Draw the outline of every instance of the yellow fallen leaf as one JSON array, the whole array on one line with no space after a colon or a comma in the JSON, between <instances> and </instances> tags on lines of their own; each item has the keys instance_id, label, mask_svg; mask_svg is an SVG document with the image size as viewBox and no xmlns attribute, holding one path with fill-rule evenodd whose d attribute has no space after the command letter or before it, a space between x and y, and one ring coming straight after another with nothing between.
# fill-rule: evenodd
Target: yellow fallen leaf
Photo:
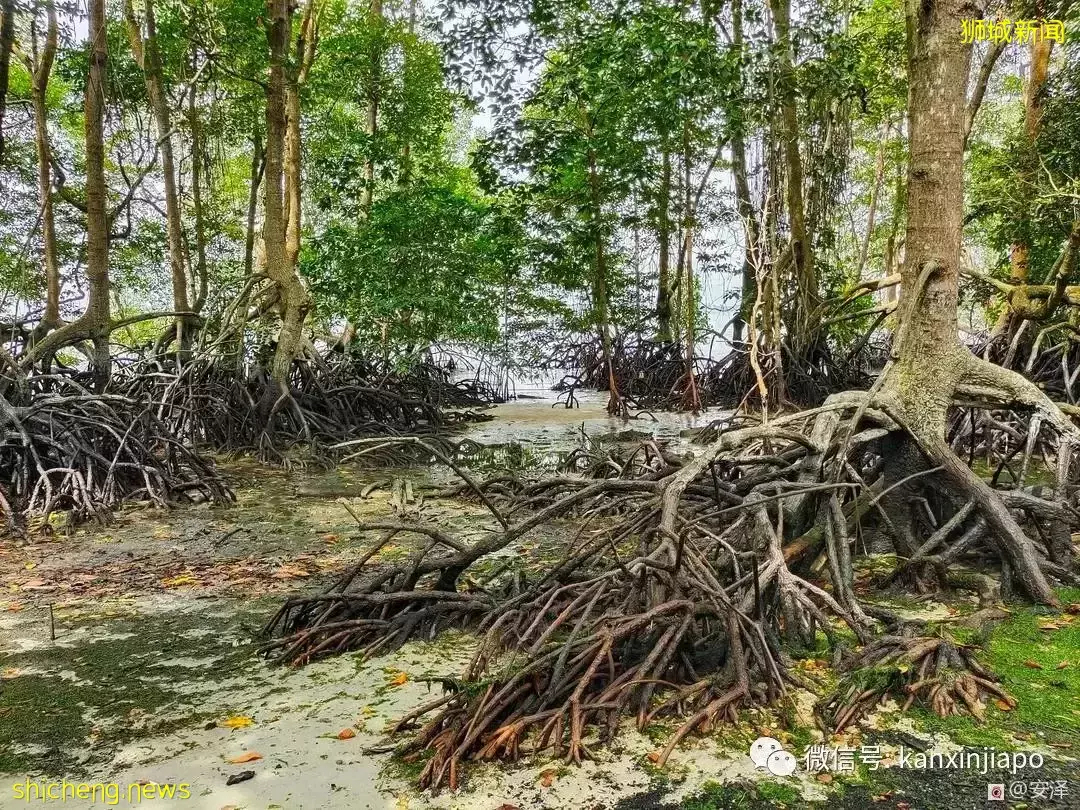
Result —
<instances>
[{"instance_id":1,"label":"yellow fallen leaf","mask_svg":"<svg viewBox=\"0 0 1080 810\"><path fill-rule=\"evenodd\" d=\"M191 573L186 573L175 577L162 579L161 583L164 587L169 588L180 587L199 584L199 582Z\"/></svg>"},{"instance_id":2,"label":"yellow fallen leaf","mask_svg":"<svg viewBox=\"0 0 1080 810\"><path fill-rule=\"evenodd\" d=\"M38 565L34 562L27 562L24 566L26 570L32 570Z\"/></svg>"},{"instance_id":3,"label":"yellow fallen leaf","mask_svg":"<svg viewBox=\"0 0 1080 810\"><path fill-rule=\"evenodd\" d=\"M338 732L337 737L340 740L344 740L351 739L356 737L356 732L351 728L345 728Z\"/></svg>"},{"instance_id":4,"label":"yellow fallen leaf","mask_svg":"<svg viewBox=\"0 0 1080 810\"><path fill-rule=\"evenodd\" d=\"M660 758L660 753L654 751L647 754L648 760L654 764L658 762Z\"/></svg>"},{"instance_id":5,"label":"yellow fallen leaf","mask_svg":"<svg viewBox=\"0 0 1080 810\"><path fill-rule=\"evenodd\" d=\"M1069 661L1063 659L1056 667L1057 670L1061 670L1069 666Z\"/></svg>"},{"instance_id":6,"label":"yellow fallen leaf","mask_svg":"<svg viewBox=\"0 0 1080 810\"><path fill-rule=\"evenodd\" d=\"M390 685L395 686L401 686L405 684L408 680L408 676L406 672L401 672L390 681Z\"/></svg>"},{"instance_id":7,"label":"yellow fallen leaf","mask_svg":"<svg viewBox=\"0 0 1080 810\"><path fill-rule=\"evenodd\" d=\"M999 710L1004 711L1011 711L1014 707L1007 701L999 698L995 700L995 704Z\"/></svg>"},{"instance_id":8,"label":"yellow fallen leaf","mask_svg":"<svg viewBox=\"0 0 1080 810\"><path fill-rule=\"evenodd\" d=\"M1031 659L1027 659L1023 663L1027 668L1043 670L1043 666L1037 662Z\"/></svg>"},{"instance_id":9,"label":"yellow fallen leaf","mask_svg":"<svg viewBox=\"0 0 1080 810\"><path fill-rule=\"evenodd\" d=\"M247 727L254 724L252 718L244 716L232 716L224 720L218 722L219 727L234 729Z\"/></svg>"},{"instance_id":10,"label":"yellow fallen leaf","mask_svg":"<svg viewBox=\"0 0 1080 810\"><path fill-rule=\"evenodd\" d=\"M260 760L264 757L256 752L247 752L227 760L228 763L233 764L241 764Z\"/></svg>"},{"instance_id":11,"label":"yellow fallen leaf","mask_svg":"<svg viewBox=\"0 0 1080 810\"><path fill-rule=\"evenodd\" d=\"M21 673L21 669L10 667L4 669L0 674L0 678L7 679L18 677Z\"/></svg>"},{"instance_id":12,"label":"yellow fallen leaf","mask_svg":"<svg viewBox=\"0 0 1080 810\"><path fill-rule=\"evenodd\" d=\"M550 787L553 783L557 776L557 771L554 769L546 769L540 773L540 782L543 787Z\"/></svg>"}]
</instances>

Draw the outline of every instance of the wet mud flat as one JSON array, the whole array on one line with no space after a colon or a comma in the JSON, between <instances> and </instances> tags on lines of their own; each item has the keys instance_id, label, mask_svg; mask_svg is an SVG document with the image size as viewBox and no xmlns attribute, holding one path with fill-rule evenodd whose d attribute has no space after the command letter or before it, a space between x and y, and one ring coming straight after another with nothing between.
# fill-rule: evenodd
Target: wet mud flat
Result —
<instances>
[{"instance_id":1,"label":"wet mud flat","mask_svg":"<svg viewBox=\"0 0 1080 810\"><path fill-rule=\"evenodd\" d=\"M826 740L814 724L811 693L796 693L774 709L744 712L737 727L720 727L681 745L662 772L651 763L676 724L659 722L640 732L627 724L613 748L593 748L597 759L577 768L543 757L510 764L479 763L469 770L463 790L431 796L414 789L420 763L400 761L390 753L383 731L390 722L441 692L441 678L459 677L474 643L467 634L450 633L365 662L348 654L295 669L269 666L258 654L258 630L291 592L312 592L360 558L372 538L358 536L350 509L363 518L417 517L441 523L468 540L493 530L491 516L474 502L435 496L452 478L440 468L366 469L348 464L329 471L301 464L286 472L241 460L223 463L239 499L232 507L125 508L108 525L86 526L28 543L2 542L0 552L0 807L30 806L14 797L13 786L66 781L92 783L186 785L191 798L108 802L65 801L68 807L323 808L615 808L834 807L932 810L973 807L1080 807L1075 676L1071 668L1055 670L1058 659L1080 657L1071 626L1047 634L1038 615L1024 615L1013 636L986 642L990 656L1030 641L1044 668L1010 670L1011 688L1026 689L1016 716L993 712L987 725L881 712L873 728ZM1071 792L1062 801L1030 797L1005 804L985 803L987 776L953 771L919 772L892 767L823 776L800 770L782 779L755 767L747 753L755 737L774 736L799 757L808 745L880 745L889 757L902 745L1039 750L1048 764L1025 780L1066 780ZM470 464L475 470L547 470L583 441L633 442L646 432L692 452L682 433L696 426L677 417L664 421L613 422L593 403L576 412L530 401L500 407L495 420L472 427ZM824 662L810 657L795 664L825 690L830 677ZM914 603L904 607L929 616L948 616L966 606ZM405 539L384 548L375 564L409 554L415 548ZM559 527L523 542L559 545Z\"/></svg>"}]
</instances>

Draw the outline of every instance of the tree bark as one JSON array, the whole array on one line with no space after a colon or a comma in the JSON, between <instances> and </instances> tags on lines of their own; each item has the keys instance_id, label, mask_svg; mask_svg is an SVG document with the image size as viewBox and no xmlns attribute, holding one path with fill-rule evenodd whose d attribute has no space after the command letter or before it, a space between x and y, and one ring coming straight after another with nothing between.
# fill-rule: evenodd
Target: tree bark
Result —
<instances>
[{"instance_id":1,"label":"tree bark","mask_svg":"<svg viewBox=\"0 0 1080 810\"><path fill-rule=\"evenodd\" d=\"M991 528L1005 568L1027 596L1050 605L1057 601L1040 567L1034 548L996 493L953 454L945 439L948 409L963 384L995 392L995 399L1034 409L1072 437L1077 432L1040 391L1022 377L975 358L958 338L958 288L963 218L963 165L966 95L972 49L957 33L970 8L966 0L907 0L910 150L907 191L908 213L902 281L900 327L894 341L895 374L886 373L881 400L895 403L896 411L928 463L942 467L944 477L958 492L979 503Z\"/></svg>"},{"instance_id":2,"label":"tree bark","mask_svg":"<svg viewBox=\"0 0 1080 810\"><path fill-rule=\"evenodd\" d=\"M369 139L367 156L364 167L364 184L361 201L361 212L365 218L369 217L373 201L375 178L375 142L378 132L382 52L381 39L383 19L382 0L370 0L369 15L369 24L372 30L372 48L370 56L370 83L368 89L366 123L366 133Z\"/></svg>"},{"instance_id":3,"label":"tree bark","mask_svg":"<svg viewBox=\"0 0 1080 810\"><path fill-rule=\"evenodd\" d=\"M866 231L861 245L857 267L854 276L854 282L862 281L862 274L868 260L869 250L874 228L879 197L884 178L885 160L885 147L888 139L889 125L887 121L882 123L875 163L875 173L868 210Z\"/></svg>"},{"instance_id":4,"label":"tree bark","mask_svg":"<svg viewBox=\"0 0 1080 810\"><path fill-rule=\"evenodd\" d=\"M231 343L231 354L228 358L231 367L238 371L242 368L245 352L245 340L246 324L249 319L250 297L254 267L254 255L256 235L256 221L260 188L265 164L265 152L260 131L256 125L252 137L252 150L246 218L244 256L244 287L232 316L239 321L234 328L236 333Z\"/></svg>"},{"instance_id":5,"label":"tree bark","mask_svg":"<svg viewBox=\"0 0 1080 810\"><path fill-rule=\"evenodd\" d=\"M744 111L745 99L742 94L743 78L744 41L742 0L732 0L732 43L737 55L736 70L736 86L740 95L735 103L739 106L730 117L732 121L731 141L732 171L736 195L737 210L743 225L745 241L741 281L741 298L739 311L733 321L733 341L738 344L743 338L743 332L752 315L757 288L757 269L759 264L758 243L760 236L757 214L751 198L746 153L746 129L744 125Z\"/></svg>"},{"instance_id":6,"label":"tree bark","mask_svg":"<svg viewBox=\"0 0 1080 810\"><path fill-rule=\"evenodd\" d=\"M84 125L86 176L86 273L88 285L87 307L82 317L93 345L92 359L96 385L103 391L111 374L109 346L110 307L109 286L109 218L105 177L104 123L107 59L107 32L104 0L88 0L88 36L90 48L88 79L84 103Z\"/></svg>"},{"instance_id":7,"label":"tree bark","mask_svg":"<svg viewBox=\"0 0 1080 810\"><path fill-rule=\"evenodd\" d=\"M665 143L662 149L662 157L660 187L657 199L657 228L659 255L658 260L658 284L656 310L658 331L657 340L668 345L672 340L671 317L672 316L670 266L670 238L671 228L670 215L671 169L670 151Z\"/></svg>"},{"instance_id":8,"label":"tree bark","mask_svg":"<svg viewBox=\"0 0 1080 810\"><path fill-rule=\"evenodd\" d=\"M310 306L308 293L291 260L288 247L286 213L283 192L288 133L287 116L287 56L291 31L291 6L289 0L269 0L270 18L268 33L269 55L269 75L266 87L266 151L264 185L264 249L267 276L274 282L281 321L270 377L277 384L279 395L288 393L291 368L301 349L303 324ZM269 419L274 394L269 388L261 416L266 425Z\"/></svg>"},{"instance_id":9,"label":"tree bark","mask_svg":"<svg viewBox=\"0 0 1080 810\"><path fill-rule=\"evenodd\" d=\"M694 363L696 336L695 324L697 311L696 296L696 281L694 267L694 235L695 203L692 192L691 175L692 152L690 135L689 118L685 118L683 130L683 165L684 209L683 242L682 247L683 259L681 263L685 272L683 283L685 287L683 298L685 305L685 315L684 354L686 385L683 396L683 406L695 414L701 410L701 404L696 382Z\"/></svg>"},{"instance_id":10,"label":"tree bark","mask_svg":"<svg viewBox=\"0 0 1080 810\"><path fill-rule=\"evenodd\" d=\"M804 196L804 175L799 142L800 133L797 103L797 89L790 29L791 0L770 0L779 57L779 72L781 119L780 131L786 170L785 185L789 224L794 258L795 304L791 338L793 349L798 356L812 343L816 329L810 318L819 305L819 292L810 236L807 230Z\"/></svg>"},{"instance_id":11,"label":"tree bark","mask_svg":"<svg viewBox=\"0 0 1080 810\"><path fill-rule=\"evenodd\" d=\"M189 312L188 280L185 265L185 247L172 140L172 126L169 100L165 90L162 61L157 37L154 0L145 0L145 22L141 26L135 14L133 0L125 0L124 13L129 40L134 58L142 71L158 136L166 211L168 245L174 311ZM190 317L178 316L176 320L176 333L179 359L187 356L196 326Z\"/></svg>"},{"instance_id":12,"label":"tree bark","mask_svg":"<svg viewBox=\"0 0 1080 810\"><path fill-rule=\"evenodd\" d=\"M0 0L0 165L3 164L5 142L3 127L6 109L7 94L9 86L9 77L10 61L14 43L15 0Z\"/></svg>"},{"instance_id":13,"label":"tree bark","mask_svg":"<svg viewBox=\"0 0 1080 810\"><path fill-rule=\"evenodd\" d=\"M191 138L192 182L192 202L194 222L196 251L195 272L197 287L195 298L192 308L193 312L200 313L205 304L208 293L208 272L206 256L205 215L202 197L202 171L203 149L202 126L197 105L197 83L192 79L188 94L188 124ZM195 57L193 53L192 64L193 75L197 72Z\"/></svg>"},{"instance_id":14,"label":"tree bark","mask_svg":"<svg viewBox=\"0 0 1080 810\"><path fill-rule=\"evenodd\" d=\"M608 374L609 399L607 409L611 415L625 415L626 406L620 394L614 370L610 329L609 302L607 283L607 259L602 214L602 199L601 183L595 150L590 145L587 149L588 176L592 227L594 246L594 269L592 283L593 299L604 364ZM593 134L591 123L586 122L586 135L591 140Z\"/></svg>"},{"instance_id":15,"label":"tree bark","mask_svg":"<svg viewBox=\"0 0 1080 810\"><path fill-rule=\"evenodd\" d=\"M46 38L35 65L30 54L24 54L24 62L32 80L31 94L35 125L35 147L38 166L38 189L41 200L41 213L43 248L43 263L46 281L46 298L44 314L33 335L33 341L40 340L45 334L61 325L59 305L61 292L60 268L57 248L51 177L52 165L51 147L48 126L47 91L58 43L58 23L54 0L46 0L45 6L47 18ZM34 53L40 52L35 41Z\"/></svg>"},{"instance_id":16,"label":"tree bark","mask_svg":"<svg viewBox=\"0 0 1080 810\"><path fill-rule=\"evenodd\" d=\"M1039 136L1043 109L1042 97L1048 76L1050 58L1054 44L1052 40L1032 40L1030 70L1024 92L1025 114L1025 141L1017 178L1017 187L1021 190L1022 200L1028 204L1032 202L1030 190L1034 185L1034 176L1038 170L1037 140ZM996 331L1003 332L1011 338L1025 317L1041 317L1051 314L1037 304L1033 304L1028 296L1030 245L1026 233L1022 233L1013 243L1010 249L1010 282L1014 287L1003 315L1003 322ZM1021 215L1026 218L1026 209Z\"/></svg>"}]
</instances>

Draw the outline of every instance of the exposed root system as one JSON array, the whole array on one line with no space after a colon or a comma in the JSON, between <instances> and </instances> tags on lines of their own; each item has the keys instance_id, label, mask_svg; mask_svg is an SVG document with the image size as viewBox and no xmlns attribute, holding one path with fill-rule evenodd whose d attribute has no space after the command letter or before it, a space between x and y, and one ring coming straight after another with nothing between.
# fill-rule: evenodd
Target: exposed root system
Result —
<instances>
[{"instance_id":1,"label":"exposed root system","mask_svg":"<svg viewBox=\"0 0 1080 810\"><path fill-rule=\"evenodd\" d=\"M179 500L229 501L233 496L210 462L191 451L158 415L153 405L116 395L99 395L80 389L73 381L59 381L66 393L39 393L12 404L0 394L0 510L8 530L24 530L29 522L63 510L70 513L75 522L103 515L126 500L149 500L160 505Z\"/></svg>"},{"instance_id":2,"label":"exposed root system","mask_svg":"<svg viewBox=\"0 0 1080 810\"><path fill-rule=\"evenodd\" d=\"M995 491L960 461L949 444L908 425L895 399L874 392L834 395L821 407L758 425L716 431L713 443L687 462L647 443L625 463L584 468L593 478L569 475L529 483L506 475L478 483L463 472L462 492L483 501L495 520L489 537L470 544L426 524L360 525L380 536L362 562L322 595L291 598L266 628L270 656L293 665L350 649L371 656L452 627L478 631L478 650L462 681L452 684L450 694L408 717L422 726L402 752L430 756L421 781L425 786L456 785L464 762L549 749L576 763L609 738L626 715L642 725L658 715L673 713L685 719L660 756L661 765L687 733L733 717L740 707L774 701L794 680L781 649L816 646L821 631L841 658L860 645L868 665L907 669L913 676L845 692L833 701L830 713L837 725L848 725L891 688L944 712L962 704L975 715L984 694L1000 694L968 650L939 639L873 639L879 619L891 625L895 617L861 607L853 589L853 558L859 550L884 543L907 561L897 575L917 577L954 554L1001 570L1002 577L1031 599L1052 601L1047 580L1068 580L1067 565L1053 562L1050 535L1037 528L1046 522L1066 528L1075 522L1072 510L1036 494ZM420 548L409 561L383 568L367 564L387 541L406 531L420 537ZM572 516L576 528L566 540L516 548L515 543L540 527L566 526Z\"/></svg>"},{"instance_id":3,"label":"exposed root system","mask_svg":"<svg viewBox=\"0 0 1080 810\"><path fill-rule=\"evenodd\" d=\"M895 697L904 711L916 703L927 706L941 717L966 712L980 721L984 718L987 698L999 701L1007 708L1015 707L1015 701L999 685L995 676L980 665L972 648L957 644L945 637L919 637L885 636L877 639L845 665L848 672L838 689L822 703L820 710L829 727L839 731L856 722L889 696Z\"/></svg>"}]
</instances>

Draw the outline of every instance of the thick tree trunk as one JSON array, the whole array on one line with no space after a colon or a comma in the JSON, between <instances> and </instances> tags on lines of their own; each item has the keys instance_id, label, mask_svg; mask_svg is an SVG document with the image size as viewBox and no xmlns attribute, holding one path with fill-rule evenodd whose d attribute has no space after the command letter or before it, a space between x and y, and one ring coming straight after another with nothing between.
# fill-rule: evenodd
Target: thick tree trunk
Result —
<instances>
[{"instance_id":1,"label":"thick tree trunk","mask_svg":"<svg viewBox=\"0 0 1080 810\"><path fill-rule=\"evenodd\" d=\"M163 190L165 198L168 243L173 302L175 312L189 312L188 280L185 265L185 246L174 156L172 145L172 126L169 100L165 90L163 69L156 31L154 0L145 0L145 23L141 26L134 12L133 0L125 0L124 11L129 40L134 58L142 70L149 100L157 131L161 159ZM178 316L175 324L179 357L186 357L196 326L190 317Z\"/></svg>"},{"instance_id":2,"label":"thick tree trunk","mask_svg":"<svg viewBox=\"0 0 1080 810\"><path fill-rule=\"evenodd\" d=\"M963 218L963 158L965 135L965 99L972 49L956 34L970 9L965 0L908 0L910 158L907 190L908 216L902 277L900 327L894 340L893 359L895 367L882 388L882 400L891 401L929 464L943 467L943 476L956 491L979 503L994 535L1004 567L1027 595L1040 602L1057 603L1030 541L994 491L953 454L945 439L947 411L962 383L995 392L994 398L1036 409L1060 429L1075 437L1076 430L1031 383L1012 373L977 359L959 342L957 317L959 272Z\"/></svg>"},{"instance_id":3,"label":"thick tree trunk","mask_svg":"<svg viewBox=\"0 0 1080 810\"><path fill-rule=\"evenodd\" d=\"M268 33L270 62L268 81L266 87L266 130L267 136L264 187L264 249L267 275L275 285L281 324L270 374L279 389L279 395L288 393L290 371L302 347L302 329L310 304L307 289L295 271L295 254L290 251L284 192L286 175L285 158L288 151L289 130L287 111L287 56L291 31L291 6L288 0L270 0L271 21ZM272 394L269 390L262 414L264 424L269 419ZM295 173L299 167L293 166L289 171Z\"/></svg>"},{"instance_id":4,"label":"thick tree trunk","mask_svg":"<svg viewBox=\"0 0 1080 810\"><path fill-rule=\"evenodd\" d=\"M743 225L745 242L741 281L741 299L739 311L733 321L733 341L738 344L743 338L743 332L752 315L757 290L758 242L760 237L757 214L751 198L746 153L746 135L741 107L746 103L742 96L736 102L740 108L734 111L731 138L732 171L736 195L737 210ZM732 43L738 57L736 65L737 75L736 83L741 95L744 46L742 0L732 0Z\"/></svg>"}]
</instances>

